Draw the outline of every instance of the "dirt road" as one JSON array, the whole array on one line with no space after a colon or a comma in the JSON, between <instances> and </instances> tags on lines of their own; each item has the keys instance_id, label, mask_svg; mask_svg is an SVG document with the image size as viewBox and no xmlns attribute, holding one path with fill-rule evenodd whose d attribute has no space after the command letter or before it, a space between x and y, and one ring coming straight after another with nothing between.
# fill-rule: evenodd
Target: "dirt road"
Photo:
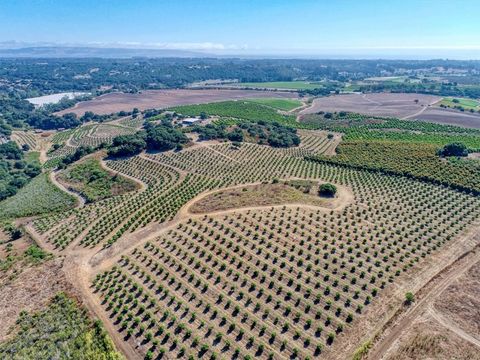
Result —
<instances>
[{"instance_id":1,"label":"dirt road","mask_svg":"<svg viewBox=\"0 0 480 360\"><path fill-rule=\"evenodd\" d=\"M51 182L63 191L73 196L77 199L77 206L81 208L85 205L85 199L77 193L68 189L56 179L56 174L58 174L54 171L51 171L49 175Z\"/></svg>"},{"instance_id":2,"label":"dirt road","mask_svg":"<svg viewBox=\"0 0 480 360\"><path fill-rule=\"evenodd\" d=\"M431 101L428 105L424 106L423 107L422 109L415 113L401 118L401 120L406 120L418 117L419 116L425 112L429 107L434 105L442 101L443 99L442 97L442 99Z\"/></svg>"},{"instance_id":3,"label":"dirt road","mask_svg":"<svg viewBox=\"0 0 480 360\"><path fill-rule=\"evenodd\" d=\"M436 276L416 295L417 299L406 311L400 314L396 322L389 328L385 332L383 336L373 348L368 357L370 359L384 359L389 350L405 329L412 325L415 319L425 311L427 310L429 305L450 285L472 266L478 261L478 254L480 247L477 245L474 249L458 259Z\"/></svg>"},{"instance_id":4,"label":"dirt road","mask_svg":"<svg viewBox=\"0 0 480 360\"><path fill-rule=\"evenodd\" d=\"M469 334L460 328L454 323L448 319L438 312L430 305L428 308L428 312L430 316L431 316L443 326L456 334L460 337L474 345L480 348L480 339L477 338Z\"/></svg>"}]
</instances>

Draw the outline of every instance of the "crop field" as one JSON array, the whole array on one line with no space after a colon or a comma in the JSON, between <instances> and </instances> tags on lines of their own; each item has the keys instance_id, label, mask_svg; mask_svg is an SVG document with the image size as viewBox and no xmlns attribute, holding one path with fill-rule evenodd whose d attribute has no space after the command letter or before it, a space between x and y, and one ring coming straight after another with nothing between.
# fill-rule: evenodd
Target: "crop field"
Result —
<instances>
[{"instance_id":1,"label":"crop field","mask_svg":"<svg viewBox=\"0 0 480 360\"><path fill-rule=\"evenodd\" d=\"M295 117L292 115L285 115L281 114L275 109L266 105L249 101L229 101L213 103L181 106L171 108L170 110L175 111L181 114L189 116L198 116L202 113L212 116L217 116L229 119L235 119L273 121L291 124L295 123Z\"/></svg>"},{"instance_id":2,"label":"crop field","mask_svg":"<svg viewBox=\"0 0 480 360\"><path fill-rule=\"evenodd\" d=\"M31 150L36 150L38 141L34 133L19 131L14 131L12 134L12 139L20 146L27 145L29 146Z\"/></svg>"},{"instance_id":3,"label":"crop field","mask_svg":"<svg viewBox=\"0 0 480 360\"><path fill-rule=\"evenodd\" d=\"M66 210L74 206L75 202L75 198L64 192L51 183L48 178L48 174L41 174L33 179L14 196L0 202L0 219L7 218L13 218L22 217Z\"/></svg>"},{"instance_id":4,"label":"crop field","mask_svg":"<svg viewBox=\"0 0 480 360\"><path fill-rule=\"evenodd\" d=\"M431 123L460 126L470 128L480 128L480 113L463 112L452 109L435 106L440 104L445 100L437 96L418 94L390 93L373 93L371 94L355 94L337 95L315 99L312 106L301 111L302 115L317 113L321 111L328 112L338 112L343 111L352 112L374 116L400 118L414 120L425 121Z\"/></svg>"},{"instance_id":5,"label":"crop field","mask_svg":"<svg viewBox=\"0 0 480 360\"><path fill-rule=\"evenodd\" d=\"M208 90L193 90L179 89L175 90L148 90L138 94L116 93L111 93L100 96L92 100L78 103L73 107L62 111L58 115L73 112L80 116L87 111L92 111L97 114L108 114L121 111L132 111L134 107L142 110L154 108L166 108L175 106L205 103L238 99L257 98L292 98L296 95L289 92L256 91L252 90L218 90L214 89Z\"/></svg>"},{"instance_id":6,"label":"crop field","mask_svg":"<svg viewBox=\"0 0 480 360\"><path fill-rule=\"evenodd\" d=\"M452 142L460 142L464 144L473 152L480 148L480 131L476 129L464 128L459 126L406 120L401 120L393 118L377 117L348 113L343 116L337 115L327 119L324 115L314 114L301 116L301 126L308 128L313 128L336 132L344 133L343 140L381 141L392 141L406 143L412 143L431 144L439 147Z\"/></svg>"},{"instance_id":7,"label":"crop field","mask_svg":"<svg viewBox=\"0 0 480 360\"><path fill-rule=\"evenodd\" d=\"M169 109L185 116L198 116L204 113L213 117L214 124L232 125L250 121L277 122L295 129L301 144L284 148L248 142L194 141L184 148L167 151L148 150L127 158L102 158L104 150L60 170L56 181L87 199L74 207L75 199L53 185L45 172L4 203L0 203L0 218L41 215L27 222L25 229L43 248L66 259L65 272L128 358L164 359L328 359L337 356L348 358L373 333L381 332L396 311L402 312L406 305L398 296L424 287L440 265L431 267L431 259L444 259L460 241L466 252L479 241L468 237L480 217L480 164L473 160L439 157L437 149L452 142L462 142L471 153L480 150L480 130L455 126L354 113L304 114L298 117L288 111L303 103L295 99L267 97L176 106ZM61 146L48 154L47 168L82 146L109 144L115 136L135 133L143 124L143 120L127 117L104 123L92 123L52 135L47 141ZM425 113L431 97L387 93L379 106ZM332 183L338 192L331 199L318 195L321 184Z\"/></svg>"},{"instance_id":8,"label":"crop field","mask_svg":"<svg viewBox=\"0 0 480 360\"><path fill-rule=\"evenodd\" d=\"M115 172L136 178L145 184L147 188L137 193L131 193L94 203L73 211L37 220L34 225L40 233L44 233L47 241L59 247L65 247L82 234L82 246L95 245L99 243L114 242L127 231L132 231L153 221L159 222L171 219L182 205L201 191L229 185L267 180L276 176L282 178L294 170L290 170L292 161L299 161L304 156L328 152L336 146L338 140L327 138L326 133L313 131L313 135L301 135L304 144L298 148L276 149L264 146L242 145L240 161L232 162L231 157L236 156L239 151L231 148L230 144L223 144L184 151L179 153L165 153L115 161L107 161L107 165ZM202 163L207 161L214 169L202 168ZM263 171L258 171L258 167L264 167ZM275 170L279 166L284 170ZM216 175L212 177L212 169Z\"/></svg>"},{"instance_id":9,"label":"crop field","mask_svg":"<svg viewBox=\"0 0 480 360\"><path fill-rule=\"evenodd\" d=\"M455 125L470 128L480 129L480 113L463 112L455 110L436 107L430 107L421 114L415 117L418 120L428 122L451 125Z\"/></svg>"},{"instance_id":10,"label":"crop field","mask_svg":"<svg viewBox=\"0 0 480 360\"><path fill-rule=\"evenodd\" d=\"M355 203L342 210L312 209L286 205L262 210L230 210L222 214L192 216L170 227L157 237L121 256L116 266L96 277L95 288L122 337L135 338L134 342L144 344L143 351L157 355L165 352L172 357L233 357L280 358L321 356L329 351L345 332L356 329L356 321L384 290L405 272L441 247L478 217L480 203L475 197L436 186L399 177L394 177L309 163L301 177L320 178L352 187L355 194ZM204 169L212 175L220 171L213 169ZM235 160L245 158L239 151ZM447 202L450 210L444 213Z\"/></svg>"},{"instance_id":11,"label":"crop field","mask_svg":"<svg viewBox=\"0 0 480 360\"><path fill-rule=\"evenodd\" d=\"M440 103L439 105L443 105L448 107L451 108L456 108L460 107L468 111L472 110L476 111L480 110L480 103L478 100L463 98L444 98Z\"/></svg>"},{"instance_id":12,"label":"crop field","mask_svg":"<svg viewBox=\"0 0 480 360\"><path fill-rule=\"evenodd\" d=\"M268 99L257 99L247 100L249 101L260 104L268 106L278 110L286 111L290 111L303 105L304 104L300 101L295 99L270 99L266 98Z\"/></svg>"},{"instance_id":13,"label":"crop field","mask_svg":"<svg viewBox=\"0 0 480 360\"><path fill-rule=\"evenodd\" d=\"M436 96L419 94L385 93L374 93L370 94L356 94L336 95L314 99L312 106L302 111L301 114L309 114L321 111L328 112L334 112L345 111L377 116L394 117L398 118L411 117L420 112L425 110L426 107L441 100L441 98Z\"/></svg>"},{"instance_id":14,"label":"crop field","mask_svg":"<svg viewBox=\"0 0 480 360\"><path fill-rule=\"evenodd\" d=\"M77 148L81 146L87 146L96 147L102 144L110 144L115 136L126 135L135 133L138 129L140 123L131 119L124 119L122 123L115 124L110 123L90 124L79 127L75 129L71 129L55 133L50 140L53 144L61 145L57 150L52 149L47 155L49 160L43 165L47 168L52 168L56 167L63 157L74 153Z\"/></svg>"},{"instance_id":15,"label":"crop field","mask_svg":"<svg viewBox=\"0 0 480 360\"><path fill-rule=\"evenodd\" d=\"M466 231L480 216L480 201L477 197L442 186L397 175L389 175L333 164L304 160L305 156L322 155L338 144L336 137L329 139L326 132L301 130L301 147L281 149L245 143L233 148L229 143L194 146L183 151L141 155L128 159L107 161L107 166L115 172L136 178L146 186L138 191L95 202L76 209L39 218L32 223L36 231L54 249L81 248L104 249L115 262L98 272L92 281L95 298L102 303L102 312L114 330L117 341L133 348L136 353L149 358L257 358L261 359L324 358L339 350L353 333L358 334L372 307L377 308L383 306L377 299L388 293L399 279L415 275L425 261ZM312 202L310 206L281 204L235 208L192 214L188 210L197 203L200 193L245 184L270 182L274 179L300 179L333 183L352 192L351 198L340 207Z\"/></svg>"}]
</instances>

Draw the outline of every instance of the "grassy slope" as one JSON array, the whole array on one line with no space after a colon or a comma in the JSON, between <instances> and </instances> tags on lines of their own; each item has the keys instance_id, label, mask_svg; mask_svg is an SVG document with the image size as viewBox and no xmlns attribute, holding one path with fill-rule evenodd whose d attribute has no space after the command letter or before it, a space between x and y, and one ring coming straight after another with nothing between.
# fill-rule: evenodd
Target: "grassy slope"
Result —
<instances>
[{"instance_id":1,"label":"grassy slope","mask_svg":"<svg viewBox=\"0 0 480 360\"><path fill-rule=\"evenodd\" d=\"M27 163L35 163L40 164L40 152L32 152L34 151L30 152L25 153L25 154L24 158Z\"/></svg>"},{"instance_id":2,"label":"grassy slope","mask_svg":"<svg viewBox=\"0 0 480 360\"><path fill-rule=\"evenodd\" d=\"M200 200L193 205L190 210L194 213L205 213L215 211L224 210L249 206L262 206L295 203L301 203L320 206L326 205L327 201L309 193L306 193L289 185L277 183L278 184L263 184L232 189L225 190L213 193Z\"/></svg>"},{"instance_id":3,"label":"grassy slope","mask_svg":"<svg viewBox=\"0 0 480 360\"><path fill-rule=\"evenodd\" d=\"M259 104L271 107L275 109L285 111L289 111L301 106L302 106L302 102L298 100L292 99L287 99L265 98L260 98L258 99L249 99L248 101Z\"/></svg>"},{"instance_id":4,"label":"grassy slope","mask_svg":"<svg viewBox=\"0 0 480 360\"><path fill-rule=\"evenodd\" d=\"M49 212L65 210L74 206L76 201L75 198L59 189L49 181L48 175L44 173L39 175L32 180L14 196L0 202L0 218L12 218L43 214Z\"/></svg>"},{"instance_id":5,"label":"grassy slope","mask_svg":"<svg viewBox=\"0 0 480 360\"><path fill-rule=\"evenodd\" d=\"M46 309L35 314L22 313L18 320L19 330L15 337L0 345L0 359L23 359L27 360L46 359L94 359L111 360L122 359L121 355L116 351L113 344L100 323L90 321L83 310L79 308L75 302L63 294L58 294Z\"/></svg>"},{"instance_id":6,"label":"grassy slope","mask_svg":"<svg viewBox=\"0 0 480 360\"><path fill-rule=\"evenodd\" d=\"M474 109L472 110L479 110L480 108L480 102L476 100L463 98L455 98L455 99L460 101L457 103L453 102L453 98L446 98L442 100L440 104L453 108L457 106L461 106L466 110Z\"/></svg>"},{"instance_id":7,"label":"grassy slope","mask_svg":"<svg viewBox=\"0 0 480 360\"><path fill-rule=\"evenodd\" d=\"M135 190L137 186L133 181L124 178L120 176L116 176L112 175L101 167L98 159L87 159L71 166L59 176L59 180L68 184L68 186L79 192L88 202L92 202L116 195Z\"/></svg>"}]
</instances>

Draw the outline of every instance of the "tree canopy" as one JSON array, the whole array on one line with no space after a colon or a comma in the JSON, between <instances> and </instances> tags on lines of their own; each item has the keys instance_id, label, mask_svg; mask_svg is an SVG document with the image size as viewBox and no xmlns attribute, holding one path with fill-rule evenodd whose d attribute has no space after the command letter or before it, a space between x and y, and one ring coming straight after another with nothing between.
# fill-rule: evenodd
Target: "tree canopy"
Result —
<instances>
[{"instance_id":1,"label":"tree canopy","mask_svg":"<svg viewBox=\"0 0 480 360\"><path fill-rule=\"evenodd\" d=\"M468 155L468 151L466 146L462 143L452 143L445 145L439 152L440 155L445 157L454 156L458 156L463 157Z\"/></svg>"}]
</instances>

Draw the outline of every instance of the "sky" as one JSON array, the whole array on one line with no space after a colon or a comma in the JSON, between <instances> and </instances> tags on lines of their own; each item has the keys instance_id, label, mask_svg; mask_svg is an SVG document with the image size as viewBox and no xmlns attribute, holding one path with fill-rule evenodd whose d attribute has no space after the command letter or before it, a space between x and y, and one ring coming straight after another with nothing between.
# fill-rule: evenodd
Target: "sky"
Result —
<instances>
[{"instance_id":1,"label":"sky","mask_svg":"<svg viewBox=\"0 0 480 360\"><path fill-rule=\"evenodd\" d=\"M480 59L480 0L260 0L80 0L0 0L0 42L14 41L23 44L56 44L180 49L205 51L220 54L277 54L306 55L337 54L341 55L384 54L441 55L449 58L474 56Z\"/></svg>"}]
</instances>

